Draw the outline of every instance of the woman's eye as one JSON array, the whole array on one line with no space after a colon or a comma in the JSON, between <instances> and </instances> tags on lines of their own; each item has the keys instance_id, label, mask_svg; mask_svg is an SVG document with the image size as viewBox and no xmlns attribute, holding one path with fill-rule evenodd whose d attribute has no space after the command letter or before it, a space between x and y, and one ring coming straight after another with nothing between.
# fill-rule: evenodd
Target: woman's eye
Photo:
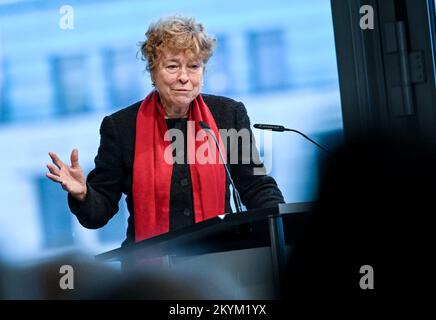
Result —
<instances>
[{"instance_id":1,"label":"woman's eye","mask_svg":"<svg viewBox=\"0 0 436 320\"><path fill-rule=\"evenodd\" d=\"M177 65L168 65L167 68L171 70L173 70L177 69Z\"/></svg>"},{"instance_id":2,"label":"woman's eye","mask_svg":"<svg viewBox=\"0 0 436 320\"><path fill-rule=\"evenodd\" d=\"M194 64L190 66L190 70L193 72L197 73L200 72L200 71L202 67L202 65L200 64Z\"/></svg>"}]
</instances>

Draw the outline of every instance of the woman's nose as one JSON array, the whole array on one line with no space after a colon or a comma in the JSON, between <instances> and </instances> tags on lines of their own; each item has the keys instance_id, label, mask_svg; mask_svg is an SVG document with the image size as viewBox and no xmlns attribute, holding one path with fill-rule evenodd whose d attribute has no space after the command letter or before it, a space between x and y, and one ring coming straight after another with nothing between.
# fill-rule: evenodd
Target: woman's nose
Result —
<instances>
[{"instance_id":1,"label":"woman's nose","mask_svg":"<svg viewBox=\"0 0 436 320\"><path fill-rule=\"evenodd\" d=\"M189 77L187 69L184 67L183 66L180 70L178 79L183 83L186 83L189 79Z\"/></svg>"}]
</instances>

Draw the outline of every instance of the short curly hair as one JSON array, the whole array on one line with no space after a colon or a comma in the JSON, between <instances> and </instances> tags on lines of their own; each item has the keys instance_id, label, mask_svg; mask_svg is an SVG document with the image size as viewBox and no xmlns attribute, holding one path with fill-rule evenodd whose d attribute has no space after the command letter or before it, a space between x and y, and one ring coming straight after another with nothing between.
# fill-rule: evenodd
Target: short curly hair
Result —
<instances>
[{"instance_id":1,"label":"short curly hair","mask_svg":"<svg viewBox=\"0 0 436 320\"><path fill-rule=\"evenodd\" d=\"M161 19L150 25L146 33L146 40L139 43L142 56L142 60L147 61L147 65L146 69L151 73L155 70L162 56L162 52L167 50L177 52L189 50L193 53L195 57L202 60L205 65L212 55L216 43L216 39L206 33L202 24L196 22L194 18L190 18L178 16L172 16L170 17Z\"/></svg>"}]
</instances>

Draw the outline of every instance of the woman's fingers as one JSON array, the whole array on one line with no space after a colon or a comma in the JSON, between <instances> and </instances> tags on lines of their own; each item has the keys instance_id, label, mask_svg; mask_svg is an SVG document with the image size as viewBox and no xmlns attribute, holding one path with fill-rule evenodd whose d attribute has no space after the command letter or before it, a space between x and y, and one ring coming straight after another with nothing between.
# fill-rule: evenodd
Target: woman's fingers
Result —
<instances>
[{"instance_id":1,"label":"woman's fingers","mask_svg":"<svg viewBox=\"0 0 436 320\"><path fill-rule=\"evenodd\" d=\"M79 168L80 166L79 167L78 154L78 149L73 149L71 153L71 157L70 155L71 161L71 167L74 168Z\"/></svg>"},{"instance_id":2,"label":"woman's fingers","mask_svg":"<svg viewBox=\"0 0 436 320\"><path fill-rule=\"evenodd\" d=\"M51 174L58 176L60 175L60 173L58 169L53 165L51 164L47 164L47 167Z\"/></svg>"},{"instance_id":3,"label":"woman's fingers","mask_svg":"<svg viewBox=\"0 0 436 320\"><path fill-rule=\"evenodd\" d=\"M71 155L71 167L63 163L59 158L54 152L49 152L49 156L50 156L54 164L48 163L47 167L49 171L46 175L49 179L57 183L60 183L63 189L69 192L81 193L80 189L84 188L86 193L86 186L80 181L84 180L83 173L79 166L78 159L78 150L73 148Z\"/></svg>"},{"instance_id":4,"label":"woman's fingers","mask_svg":"<svg viewBox=\"0 0 436 320\"><path fill-rule=\"evenodd\" d=\"M54 152L49 152L49 156L50 156L54 164L60 169L62 169L60 168L64 165L63 163L59 158Z\"/></svg>"},{"instance_id":5,"label":"woman's fingers","mask_svg":"<svg viewBox=\"0 0 436 320\"><path fill-rule=\"evenodd\" d=\"M50 179L55 182L63 184L62 183L62 182L61 178L57 175L51 173L47 173L46 176Z\"/></svg>"}]
</instances>

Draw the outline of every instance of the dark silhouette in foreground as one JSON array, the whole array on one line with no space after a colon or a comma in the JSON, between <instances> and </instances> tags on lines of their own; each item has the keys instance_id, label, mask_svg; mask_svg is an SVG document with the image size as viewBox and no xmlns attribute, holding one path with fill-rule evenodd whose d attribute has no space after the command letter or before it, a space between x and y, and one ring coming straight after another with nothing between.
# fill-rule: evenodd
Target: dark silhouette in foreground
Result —
<instances>
[{"instance_id":1,"label":"dark silhouette in foreground","mask_svg":"<svg viewBox=\"0 0 436 320\"><path fill-rule=\"evenodd\" d=\"M365 303L380 298L397 296L404 297L422 294L421 289L429 285L425 268L429 266L426 261L430 258L430 218L435 211L436 185L436 159L434 149L422 142L411 140L401 140L374 135L372 138L358 140L339 147L322 165L321 176L317 203L307 222L307 226L297 241L289 260L286 298L330 300L340 298L349 301ZM373 271L373 289L361 289L361 280L368 272L360 273L360 268L365 265L370 265ZM363 287L368 286L368 280L363 278Z\"/></svg>"}]
</instances>

